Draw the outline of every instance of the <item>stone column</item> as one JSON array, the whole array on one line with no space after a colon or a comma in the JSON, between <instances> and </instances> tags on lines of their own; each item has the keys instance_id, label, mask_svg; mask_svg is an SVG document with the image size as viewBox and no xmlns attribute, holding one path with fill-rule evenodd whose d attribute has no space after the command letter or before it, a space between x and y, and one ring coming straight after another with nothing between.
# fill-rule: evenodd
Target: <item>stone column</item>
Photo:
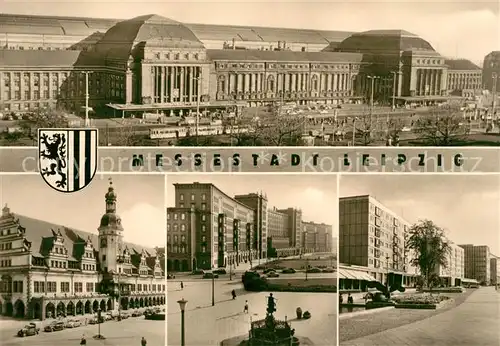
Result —
<instances>
[{"instance_id":1,"label":"stone column","mask_svg":"<svg viewBox=\"0 0 500 346\"><path fill-rule=\"evenodd\" d=\"M158 66L160 67L155 67L155 79L157 88L156 88L155 92L159 97L159 103L164 103L164 96L165 92L164 88L165 82L165 75L164 71L163 66ZM160 77L158 83L157 73L159 73Z\"/></svg>"},{"instance_id":2,"label":"stone column","mask_svg":"<svg viewBox=\"0 0 500 346\"><path fill-rule=\"evenodd\" d=\"M447 82L448 73L447 69L442 69L441 78L441 86L440 84L441 91L440 89L441 95L445 96L446 95L447 89ZM445 95L443 95L444 93Z\"/></svg>"},{"instance_id":3,"label":"stone column","mask_svg":"<svg viewBox=\"0 0 500 346\"><path fill-rule=\"evenodd\" d=\"M170 84L169 91L168 90L169 95L168 100L169 102L173 102L173 98L174 80L174 76L173 71L174 67L168 67L168 76Z\"/></svg>"},{"instance_id":4,"label":"stone column","mask_svg":"<svg viewBox=\"0 0 500 346\"><path fill-rule=\"evenodd\" d=\"M194 67L188 67L188 71L189 71L188 75L189 91L188 102L192 103L193 101L194 103L193 94L194 75ZM227 83L226 84L227 86Z\"/></svg>"},{"instance_id":5,"label":"stone column","mask_svg":"<svg viewBox=\"0 0 500 346\"><path fill-rule=\"evenodd\" d=\"M132 75L132 71L128 69L126 72L125 79L125 103L128 104L132 103L133 99L133 90ZM50 96L50 73L49 75L49 98Z\"/></svg>"}]
</instances>

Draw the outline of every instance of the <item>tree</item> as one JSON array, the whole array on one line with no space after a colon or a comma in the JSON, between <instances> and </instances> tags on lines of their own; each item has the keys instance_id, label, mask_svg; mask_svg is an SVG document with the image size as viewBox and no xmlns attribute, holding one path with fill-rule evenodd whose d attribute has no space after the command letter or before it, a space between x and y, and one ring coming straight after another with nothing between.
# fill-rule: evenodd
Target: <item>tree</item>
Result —
<instances>
[{"instance_id":1,"label":"tree","mask_svg":"<svg viewBox=\"0 0 500 346\"><path fill-rule=\"evenodd\" d=\"M254 125L254 130L260 139L268 145L271 146L278 146L297 145L301 143L301 138L305 128L306 118L298 115L286 115L274 115L267 117Z\"/></svg>"},{"instance_id":2,"label":"tree","mask_svg":"<svg viewBox=\"0 0 500 346\"><path fill-rule=\"evenodd\" d=\"M445 231L429 220L423 220L411 227L410 231L410 235L408 240L406 246L413 251L413 258L410 259L410 263L419 269L422 277L424 286L428 288L432 287L434 283L436 273L440 266L447 267L448 264L447 259L451 251L451 247L445 235Z\"/></svg>"},{"instance_id":3,"label":"tree","mask_svg":"<svg viewBox=\"0 0 500 346\"><path fill-rule=\"evenodd\" d=\"M68 121L67 114L62 110L54 108L47 109L40 109L32 113L25 115L22 119L18 121L18 124L22 130L27 136L31 138L35 138L37 134L38 129L43 128L64 128L68 126Z\"/></svg>"},{"instance_id":4,"label":"tree","mask_svg":"<svg viewBox=\"0 0 500 346\"><path fill-rule=\"evenodd\" d=\"M459 109L449 107L433 111L429 114L418 119L416 131L421 141L428 145L437 146L449 146L466 139L470 133L470 125L463 119L463 115Z\"/></svg>"},{"instance_id":5,"label":"tree","mask_svg":"<svg viewBox=\"0 0 500 346\"><path fill-rule=\"evenodd\" d=\"M392 141L392 145L396 145L399 141L399 138L402 131L405 126L405 121L399 118L391 118L387 124L386 123L387 129L386 128L387 136L387 140L391 140Z\"/></svg>"}]
</instances>

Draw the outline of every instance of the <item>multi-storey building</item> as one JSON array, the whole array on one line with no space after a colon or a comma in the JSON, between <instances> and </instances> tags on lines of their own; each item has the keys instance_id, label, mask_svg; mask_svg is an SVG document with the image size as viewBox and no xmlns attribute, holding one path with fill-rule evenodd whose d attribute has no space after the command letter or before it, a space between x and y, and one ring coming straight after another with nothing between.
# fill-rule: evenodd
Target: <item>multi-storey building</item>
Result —
<instances>
[{"instance_id":1,"label":"multi-storey building","mask_svg":"<svg viewBox=\"0 0 500 346\"><path fill-rule=\"evenodd\" d=\"M500 260L499 256L491 255L490 262L490 281L491 285L496 285L500 284Z\"/></svg>"},{"instance_id":2,"label":"multi-storey building","mask_svg":"<svg viewBox=\"0 0 500 346\"><path fill-rule=\"evenodd\" d=\"M314 239L314 243L304 249L303 234L302 210L295 208L278 209L268 207L267 197L262 193L252 193L230 197L211 183L196 183L189 184L175 184L175 207L167 208L167 271L189 271L197 269L209 269L240 265L240 264L270 257L292 256L307 252L335 252L332 248L332 225L308 223L308 232Z\"/></svg>"},{"instance_id":3,"label":"multi-storey building","mask_svg":"<svg viewBox=\"0 0 500 346\"><path fill-rule=\"evenodd\" d=\"M303 249L302 238L301 234L303 229L302 222L302 210L297 208L290 207L285 209L277 209L277 211L288 216L288 225L290 241L291 246L299 249Z\"/></svg>"},{"instance_id":4,"label":"multi-storey building","mask_svg":"<svg viewBox=\"0 0 500 346\"><path fill-rule=\"evenodd\" d=\"M446 260L447 262L445 266L438 265L436 272L439 276L443 285L450 286L460 286L462 283L462 281L465 277L465 252L463 248L457 245L452 242L449 242L450 247L450 251L448 255Z\"/></svg>"},{"instance_id":5,"label":"multi-storey building","mask_svg":"<svg viewBox=\"0 0 500 346\"><path fill-rule=\"evenodd\" d=\"M116 213L116 193L111 185L105 197L106 205L105 213L101 218L97 234L80 231L38 220L12 213L7 206L3 207L0 222L0 312L5 315L35 319L42 319L62 315L76 315L94 312L100 309L104 311L120 308L124 309L165 304L165 278L164 273L165 253L163 248L150 249L123 241L125 231L120 218Z\"/></svg>"},{"instance_id":6,"label":"multi-storey building","mask_svg":"<svg viewBox=\"0 0 500 346\"><path fill-rule=\"evenodd\" d=\"M462 97L472 98L478 94L482 89L482 69L470 61L465 59L456 59L454 60L446 60L445 62L448 67L448 93L451 95L464 96Z\"/></svg>"},{"instance_id":7,"label":"multi-storey building","mask_svg":"<svg viewBox=\"0 0 500 346\"><path fill-rule=\"evenodd\" d=\"M243 262L247 262L258 258L258 247L259 241L258 234L254 228L254 210L230 197L212 184L194 182L190 184L175 184L175 208L167 208L167 270L184 271L199 269L209 269L230 266L236 266Z\"/></svg>"},{"instance_id":8,"label":"multi-storey building","mask_svg":"<svg viewBox=\"0 0 500 346\"><path fill-rule=\"evenodd\" d=\"M483 64L483 72L482 79L484 87L491 92L497 93L500 89L500 51L493 51L485 56Z\"/></svg>"},{"instance_id":9,"label":"multi-storey building","mask_svg":"<svg viewBox=\"0 0 500 346\"><path fill-rule=\"evenodd\" d=\"M289 226L289 219L288 215L280 212L275 208L269 208L267 212L268 218L268 255L271 257L275 257L296 254L297 249L293 246L291 234L291 230Z\"/></svg>"},{"instance_id":10,"label":"multi-storey building","mask_svg":"<svg viewBox=\"0 0 500 346\"><path fill-rule=\"evenodd\" d=\"M481 284L485 285L489 285L491 281L491 277L490 264L491 254L488 246L484 245L480 245L478 246L470 244L459 245L464 249L465 273L465 277L468 278L477 280Z\"/></svg>"},{"instance_id":11,"label":"multi-storey building","mask_svg":"<svg viewBox=\"0 0 500 346\"><path fill-rule=\"evenodd\" d=\"M374 198L367 195L340 198L339 213L339 263L367 267L368 272L380 282L385 282L389 273L395 276L399 275L404 284L412 284L415 270L409 261L409 250L404 246L409 233L410 224L401 217L390 210Z\"/></svg>"},{"instance_id":12,"label":"multi-storey building","mask_svg":"<svg viewBox=\"0 0 500 346\"><path fill-rule=\"evenodd\" d=\"M303 222L302 245L303 249L307 252L333 252L332 243L332 225L328 225L323 223Z\"/></svg>"},{"instance_id":13,"label":"multi-storey building","mask_svg":"<svg viewBox=\"0 0 500 346\"><path fill-rule=\"evenodd\" d=\"M263 104L276 101L293 101L303 104L353 102L369 96L372 82L375 99L385 101L393 99L397 102L441 102L447 97L448 68L444 59L428 42L413 34L399 30L376 30L352 35L345 32L191 24L185 24L156 15L147 15L125 20L118 20L10 15L0 15L0 107L3 111L24 112L54 105L78 112L84 106L87 87L91 107L100 113L129 113L160 112L172 115L184 115L193 111L199 103L202 110L224 110Z\"/></svg>"},{"instance_id":14,"label":"multi-storey building","mask_svg":"<svg viewBox=\"0 0 500 346\"><path fill-rule=\"evenodd\" d=\"M235 200L245 205L250 208L254 211L254 223L253 228L255 232L255 236L257 240L256 247L258 254L258 258L267 258L267 254L268 222L268 216L267 212L268 206L267 195L260 193L252 193L244 195L239 195L235 196Z\"/></svg>"}]
</instances>

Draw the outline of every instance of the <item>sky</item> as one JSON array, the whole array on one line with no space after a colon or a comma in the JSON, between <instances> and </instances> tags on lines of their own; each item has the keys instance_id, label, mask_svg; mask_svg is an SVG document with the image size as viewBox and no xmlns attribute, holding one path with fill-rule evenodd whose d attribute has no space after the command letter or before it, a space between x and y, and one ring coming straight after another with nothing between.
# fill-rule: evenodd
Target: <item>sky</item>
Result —
<instances>
[{"instance_id":1,"label":"sky","mask_svg":"<svg viewBox=\"0 0 500 346\"><path fill-rule=\"evenodd\" d=\"M298 175L246 174L230 175L232 174L213 175L184 174L180 175L167 175L167 206L175 206L175 192L174 183L211 183L230 196L252 193L260 193L267 194L269 208L275 207L281 209L292 207L301 208L303 213L302 220L333 225L333 235L338 234L337 229L338 200L337 191L337 179L335 175L314 175L302 174Z\"/></svg>"},{"instance_id":2,"label":"sky","mask_svg":"<svg viewBox=\"0 0 500 346\"><path fill-rule=\"evenodd\" d=\"M416 34L427 40L442 54L447 57L469 59L478 64L482 62L485 55L494 50L500 50L500 21L499 14L500 2L496 0L483 1L445 0L438 1L432 0L412 1L408 0L390 1L386 0L344 1L333 0L327 1L306 1L258 0L250 2L236 0L230 1L165 1L148 2L115 0L111 1L87 0L74 1L70 0L49 1L33 0L29 1L11 0L0 0L0 12L7 13L94 17L129 18L146 14L156 14L186 23L202 23L301 28L324 30L353 31L357 32L376 29L403 29Z\"/></svg>"},{"instance_id":3,"label":"sky","mask_svg":"<svg viewBox=\"0 0 500 346\"><path fill-rule=\"evenodd\" d=\"M347 176L343 175L340 181L340 197L369 194L394 212L398 214L412 224L421 219L428 219L447 231L450 240L458 244L488 245L493 254L500 256L500 175L375 175L353 175Z\"/></svg>"},{"instance_id":4,"label":"sky","mask_svg":"<svg viewBox=\"0 0 500 346\"><path fill-rule=\"evenodd\" d=\"M165 183L164 176L158 175L105 175L97 174L89 186L78 192L72 193L62 193L50 188L39 174L34 175L18 175L0 176L0 203L2 207L7 204L13 213L22 215L79 230L97 234L101 216L105 213L105 201L104 196L107 191L111 176L117 197L117 214L121 216L124 229L124 241L150 247L165 247Z\"/></svg>"}]
</instances>

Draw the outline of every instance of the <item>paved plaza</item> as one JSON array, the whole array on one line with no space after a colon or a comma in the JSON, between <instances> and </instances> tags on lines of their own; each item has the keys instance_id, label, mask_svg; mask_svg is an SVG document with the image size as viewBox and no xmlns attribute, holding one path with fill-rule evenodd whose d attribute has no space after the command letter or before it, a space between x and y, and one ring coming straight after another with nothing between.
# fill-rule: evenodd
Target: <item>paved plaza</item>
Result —
<instances>
[{"instance_id":1,"label":"paved plaza","mask_svg":"<svg viewBox=\"0 0 500 346\"><path fill-rule=\"evenodd\" d=\"M155 321L145 320L144 317L133 317L120 321L109 321L100 325L101 330L101 334L105 336L107 340L95 340L91 337L98 333L98 325L90 325L54 332L46 332L40 331L39 335L21 338L14 335L17 330L10 328L7 330L3 329L0 333L1 337L0 341L0 345L7 346L34 345L32 346L47 345L66 346L79 345L83 334L87 340L87 345L116 346L140 346L142 336L146 338L148 346L165 345L165 321ZM38 323L39 327L46 324Z\"/></svg>"},{"instance_id":2,"label":"paved plaza","mask_svg":"<svg viewBox=\"0 0 500 346\"><path fill-rule=\"evenodd\" d=\"M169 346L180 346L181 315L177 301L183 298L188 300L185 315L186 346L217 346L223 340L242 335L248 335L251 320L257 320L265 317L266 301L267 292L247 292L243 290L240 277L231 281L224 279L215 280L215 306L211 307L211 280L201 280L185 282L183 291L177 288L177 283L169 283L167 327ZM315 345L322 346L336 345L336 294L330 293L305 293L277 292L273 294L277 300L277 310L275 317L281 320L286 318L292 321L292 326L296 331L296 335L309 338ZM309 310L312 316L310 320L299 321L295 320L295 310L299 305L303 311ZM242 313L246 299L249 304L249 314ZM232 301L230 292L233 288L237 293L237 299Z\"/></svg>"},{"instance_id":3,"label":"paved plaza","mask_svg":"<svg viewBox=\"0 0 500 346\"><path fill-rule=\"evenodd\" d=\"M499 325L500 317L500 292L491 287L474 290L462 304L440 313L435 313L430 317L411 323L358 338L339 342L341 346L453 346L496 346L500 345ZM369 329L371 324L383 325L387 319L384 316L385 312L381 312L361 317L366 319L366 328ZM342 319L339 324L341 336L343 333L342 328L347 326ZM402 314L406 312L411 315L414 311L410 310L399 310ZM357 321L360 329L364 327L362 321Z\"/></svg>"}]
</instances>

